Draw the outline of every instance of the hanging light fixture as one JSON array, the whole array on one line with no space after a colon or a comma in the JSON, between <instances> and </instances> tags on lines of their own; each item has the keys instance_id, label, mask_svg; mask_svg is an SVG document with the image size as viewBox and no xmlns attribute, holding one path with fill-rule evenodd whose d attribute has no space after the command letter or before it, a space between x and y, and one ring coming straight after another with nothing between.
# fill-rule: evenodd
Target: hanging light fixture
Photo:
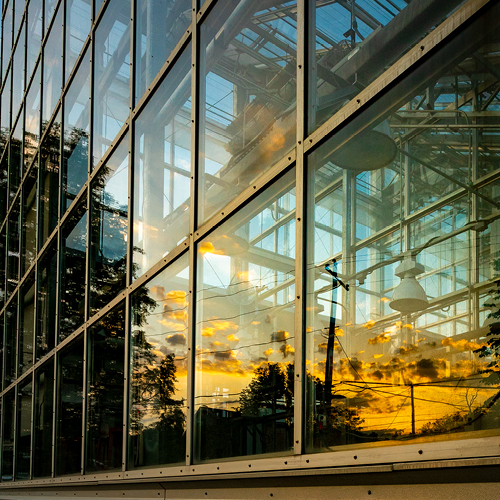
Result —
<instances>
[{"instance_id":1,"label":"hanging light fixture","mask_svg":"<svg viewBox=\"0 0 500 500\"><path fill-rule=\"evenodd\" d=\"M388 305L393 309L405 313L411 313L423 310L428 307L428 302L426 294L424 290L415 277L425 271L424 266L414 261L413 259L407 258L396 268L395 275L401 278L401 282L396 288L393 293L392 299Z\"/></svg>"}]
</instances>

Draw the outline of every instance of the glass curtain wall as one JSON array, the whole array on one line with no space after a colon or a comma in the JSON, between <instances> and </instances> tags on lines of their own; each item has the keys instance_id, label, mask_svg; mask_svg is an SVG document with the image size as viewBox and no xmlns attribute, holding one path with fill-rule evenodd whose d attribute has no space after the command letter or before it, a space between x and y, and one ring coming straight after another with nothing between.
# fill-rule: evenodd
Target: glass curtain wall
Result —
<instances>
[{"instance_id":1,"label":"glass curtain wall","mask_svg":"<svg viewBox=\"0 0 500 500\"><path fill-rule=\"evenodd\" d=\"M177 466L225 461L242 470L258 460L266 470L266 458L324 452L325 464L344 466L342 450L379 448L381 455L405 444L447 441L445 459L478 456L479 440L500 436L500 106L500 3L459 0L290 1L214 0L194 10L191 0L15 0L3 1L0 98L0 423L1 483L74 475L114 479L125 471L135 477L154 475L153 468L177 475Z\"/></svg>"}]
</instances>

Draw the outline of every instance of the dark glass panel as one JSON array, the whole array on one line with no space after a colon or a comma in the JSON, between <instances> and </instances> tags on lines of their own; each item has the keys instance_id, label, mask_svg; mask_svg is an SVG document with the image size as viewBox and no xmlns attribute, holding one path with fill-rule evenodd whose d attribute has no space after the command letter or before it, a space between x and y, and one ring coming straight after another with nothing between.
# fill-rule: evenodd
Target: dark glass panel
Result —
<instances>
[{"instance_id":1,"label":"dark glass panel","mask_svg":"<svg viewBox=\"0 0 500 500\"><path fill-rule=\"evenodd\" d=\"M13 67L13 81L14 83L12 89L12 111L14 119L19 114L19 107L23 97L25 88L25 31L24 24L14 52ZM19 120L22 122L23 118L21 113Z\"/></svg>"},{"instance_id":2,"label":"dark glass panel","mask_svg":"<svg viewBox=\"0 0 500 500\"><path fill-rule=\"evenodd\" d=\"M90 330L89 343L89 374L87 440L87 471L93 471L121 469L122 460L123 416L124 381L124 361L125 309L123 304L110 311L96 326Z\"/></svg>"},{"instance_id":3,"label":"dark glass panel","mask_svg":"<svg viewBox=\"0 0 500 500\"><path fill-rule=\"evenodd\" d=\"M17 330L17 319L18 315L17 306L17 296L11 302L8 307L5 314L5 372L4 387L6 387L12 383L16 378Z\"/></svg>"},{"instance_id":4,"label":"dark glass panel","mask_svg":"<svg viewBox=\"0 0 500 500\"><path fill-rule=\"evenodd\" d=\"M146 107L137 118L135 131L134 200L134 217L133 230L134 262L136 277L140 276L184 240L189 230L190 182L191 173L190 150L191 135L190 130L190 51L188 46L177 62L176 66L167 76Z\"/></svg>"},{"instance_id":5,"label":"dark glass panel","mask_svg":"<svg viewBox=\"0 0 500 500\"><path fill-rule=\"evenodd\" d=\"M135 98L136 102L140 99L184 33L191 23L191 10L192 4L191 0L148 0L137 3L137 8L135 20L136 32L136 85Z\"/></svg>"},{"instance_id":6,"label":"dark glass panel","mask_svg":"<svg viewBox=\"0 0 500 500\"><path fill-rule=\"evenodd\" d=\"M56 450L56 475L75 474L80 474L81 470L83 391L83 340L80 339L73 343L59 355L58 374L59 386L57 394Z\"/></svg>"},{"instance_id":7,"label":"dark glass panel","mask_svg":"<svg viewBox=\"0 0 500 500\"><path fill-rule=\"evenodd\" d=\"M65 104L63 172L63 212L69 207L87 179L89 146L89 116L90 68L89 51L87 51L65 97Z\"/></svg>"},{"instance_id":8,"label":"dark glass panel","mask_svg":"<svg viewBox=\"0 0 500 500\"><path fill-rule=\"evenodd\" d=\"M130 49L130 18L131 11L130 0L110 0L100 21L95 34L94 82L93 149L93 166L97 165L112 141L119 131L129 115Z\"/></svg>"},{"instance_id":9,"label":"dark glass panel","mask_svg":"<svg viewBox=\"0 0 500 500\"><path fill-rule=\"evenodd\" d=\"M41 148L40 175L40 183L39 190L40 194L39 215L39 233L38 244L40 249L44 244L56 226L58 219L60 153L61 126L59 113L43 140Z\"/></svg>"},{"instance_id":10,"label":"dark glass panel","mask_svg":"<svg viewBox=\"0 0 500 500\"><path fill-rule=\"evenodd\" d=\"M43 8L42 6L43 0L30 0L28 6L28 19L27 24L28 28L27 41L27 74L29 78L34 67L40 51L42 36L42 24Z\"/></svg>"},{"instance_id":11,"label":"dark glass panel","mask_svg":"<svg viewBox=\"0 0 500 500\"><path fill-rule=\"evenodd\" d=\"M186 449L187 375L188 298L189 258L186 254L176 261L145 285L141 286L132 296L132 352L129 443L129 468L149 467L185 461Z\"/></svg>"},{"instance_id":12,"label":"dark glass panel","mask_svg":"<svg viewBox=\"0 0 500 500\"><path fill-rule=\"evenodd\" d=\"M295 171L293 168L202 241L197 248L198 258L195 401L195 451L197 461L279 452L290 452L293 448L294 338L295 284L294 276L295 260Z\"/></svg>"},{"instance_id":13,"label":"dark glass panel","mask_svg":"<svg viewBox=\"0 0 500 500\"><path fill-rule=\"evenodd\" d=\"M20 250L19 245L19 232L20 234L19 220L20 216L19 211L19 197L11 211L8 219L7 232L7 296L9 296L17 286L19 279L19 254Z\"/></svg>"},{"instance_id":14,"label":"dark glass panel","mask_svg":"<svg viewBox=\"0 0 500 500\"><path fill-rule=\"evenodd\" d=\"M6 299L6 243L7 245L6 238L6 227L0 234L0 308L3 307L4 303Z\"/></svg>"},{"instance_id":15,"label":"dark glass panel","mask_svg":"<svg viewBox=\"0 0 500 500\"><path fill-rule=\"evenodd\" d=\"M8 155L6 154L3 158L0 164L0 221L4 222L3 221L6 215L7 210L8 188Z\"/></svg>"},{"instance_id":16,"label":"dark glass panel","mask_svg":"<svg viewBox=\"0 0 500 500\"><path fill-rule=\"evenodd\" d=\"M91 22L91 0L67 0L66 7L66 23L65 28L66 32L65 59L65 82L66 82L82 49L90 30Z\"/></svg>"},{"instance_id":17,"label":"dark glass panel","mask_svg":"<svg viewBox=\"0 0 500 500\"><path fill-rule=\"evenodd\" d=\"M34 339L35 289L34 276L30 276L26 281L21 290L20 318L18 348L18 359L19 365L18 370L18 377L29 368L33 365L34 343Z\"/></svg>"},{"instance_id":18,"label":"dark glass panel","mask_svg":"<svg viewBox=\"0 0 500 500\"><path fill-rule=\"evenodd\" d=\"M24 143L24 157L25 169L27 168L37 153L40 139L40 112L41 96L40 73L40 67L39 65L31 83L30 88L27 94L25 107L26 111L25 120Z\"/></svg>"},{"instance_id":19,"label":"dark glass panel","mask_svg":"<svg viewBox=\"0 0 500 500\"><path fill-rule=\"evenodd\" d=\"M18 388L17 407L16 445L16 457L15 480L26 480L30 479L31 445L31 438L32 432L31 428L32 412L32 386L31 377L28 377L28 381Z\"/></svg>"},{"instance_id":20,"label":"dark glass panel","mask_svg":"<svg viewBox=\"0 0 500 500\"><path fill-rule=\"evenodd\" d=\"M52 468L52 442L53 420L54 377L54 368L52 359L35 372L34 442L33 455L33 478L50 477Z\"/></svg>"},{"instance_id":21,"label":"dark glass panel","mask_svg":"<svg viewBox=\"0 0 500 500\"><path fill-rule=\"evenodd\" d=\"M37 188L36 177L38 173L37 165L35 164L24 182L23 189L23 209L22 214L23 218L22 225L22 263L21 274L23 275L34 262L36 254L36 224L37 202L36 198Z\"/></svg>"},{"instance_id":22,"label":"dark glass panel","mask_svg":"<svg viewBox=\"0 0 500 500\"><path fill-rule=\"evenodd\" d=\"M7 386L4 382L4 374L3 363L5 350L4 347L4 332L5 312L0 317L0 391ZM0 417L1 415L1 407L0 409Z\"/></svg>"},{"instance_id":23,"label":"dark glass panel","mask_svg":"<svg viewBox=\"0 0 500 500\"><path fill-rule=\"evenodd\" d=\"M54 22L50 31L48 39L45 43L43 51L44 55L43 62L43 97L42 120L42 131L46 129L47 122L50 118L55 108L61 93L62 81L62 61L61 57L62 51L62 6L60 6ZM45 2L46 12L47 14L47 4L50 2Z\"/></svg>"},{"instance_id":24,"label":"dark glass panel","mask_svg":"<svg viewBox=\"0 0 500 500\"><path fill-rule=\"evenodd\" d=\"M2 409L3 413L2 418L3 425L2 432L2 482L13 480L14 445L14 429L15 417L14 413L15 409L15 393L16 389L15 388L3 397L3 404Z\"/></svg>"},{"instance_id":25,"label":"dark glass panel","mask_svg":"<svg viewBox=\"0 0 500 500\"><path fill-rule=\"evenodd\" d=\"M296 17L296 1L277 1L272 4L242 0L219 0L200 27L201 59L200 137L199 166L200 170L199 195L199 223L203 223L219 209L232 200L258 177L294 147L296 139L296 44L297 40Z\"/></svg>"},{"instance_id":26,"label":"dark glass panel","mask_svg":"<svg viewBox=\"0 0 500 500\"><path fill-rule=\"evenodd\" d=\"M57 298L56 292L57 278L57 256L56 245L52 244L47 250L38 263L37 302L37 324L35 348L35 354L37 362L55 346L56 330L56 320Z\"/></svg>"},{"instance_id":27,"label":"dark glass panel","mask_svg":"<svg viewBox=\"0 0 500 500\"><path fill-rule=\"evenodd\" d=\"M91 250L90 316L109 302L126 287L126 265L128 210L128 177L129 173L128 140L127 134L107 163L102 168L92 183Z\"/></svg>"},{"instance_id":28,"label":"dark glass panel","mask_svg":"<svg viewBox=\"0 0 500 500\"><path fill-rule=\"evenodd\" d=\"M20 118L18 121L11 138L10 145L9 172L9 206L13 200L19 187L22 174L23 164L23 129L24 121Z\"/></svg>"},{"instance_id":29,"label":"dark glass panel","mask_svg":"<svg viewBox=\"0 0 500 500\"><path fill-rule=\"evenodd\" d=\"M61 281L60 294L59 337L59 341L63 340L84 322L86 292L85 294L86 276L86 255L87 233L87 216L86 207L83 203L75 211L62 228L62 236L60 260L60 277Z\"/></svg>"}]
</instances>

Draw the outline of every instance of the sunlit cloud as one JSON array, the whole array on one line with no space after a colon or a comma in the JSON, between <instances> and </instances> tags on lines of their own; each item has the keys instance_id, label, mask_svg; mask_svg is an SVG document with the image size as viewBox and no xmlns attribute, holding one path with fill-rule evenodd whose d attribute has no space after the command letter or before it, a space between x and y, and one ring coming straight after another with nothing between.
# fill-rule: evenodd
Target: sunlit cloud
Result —
<instances>
[{"instance_id":1,"label":"sunlit cloud","mask_svg":"<svg viewBox=\"0 0 500 500\"><path fill-rule=\"evenodd\" d=\"M294 354L295 350L293 347L288 344L284 344L280 347L279 351L282 353L284 358L287 358L288 356L289 355Z\"/></svg>"},{"instance_id":2,"label":"sunlit cloud","mask_svg":"<svg viewBox=\"0 0 500 500\"><path fill-rule=\"evenodd\" d=\"M170 335L166 337L166 342L172 345L186 345L187 341L186 336L183 334L178 333L176 334Z\"/></svg>"},{"instance_id":3,"label":"sunlit cloud","mask_svg":"<svg viewBox=\"0 0 500 500\"><path fill-rule=\"evenodd\" d=\"M284 341L289 338L290 334L287 331L283 330L279 330L277 331L272 333L271 338L272 341L279 342Z\"/></svg>"},{"instance_id":4,"label":"sunlit cloud","mask_svg":"<svg viewBox=\"0 0 500 500\"><path fill-rule=\"evenodd\" d=\"M390 342L391 338L387 333L384 332L372 338L368 339L368 343L371 345L383 344L384 343Z\"/></svg>"},{"instance_id":5,"label":"sunlit cloud","mask_svg":"<svg viewBox=\"0 0 500 500\"><path fill-rule=\"evenodd\" d=\"M471 351L479 349L484 345L473 341L469 341L465 339L462 339L455 341L451 338L446 338L441 341L443 346L449 346L462 352L467 351Z\"/></svg>"}]
</instances>

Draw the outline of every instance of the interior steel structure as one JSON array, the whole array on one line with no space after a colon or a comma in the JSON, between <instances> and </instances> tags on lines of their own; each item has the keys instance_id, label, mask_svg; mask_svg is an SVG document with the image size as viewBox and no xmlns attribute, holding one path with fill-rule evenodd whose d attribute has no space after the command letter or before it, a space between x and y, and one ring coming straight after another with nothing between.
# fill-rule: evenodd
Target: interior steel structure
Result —
<instances>
[{"instance_id":1,"label":"interior steel structure","mask_svg":"<svg viewBox=\"0 0 500 500\"><path fill-rule=\"evenodd\" d=\"M500 2L486 0L3 0L1 21L0 160L0 498L358 498L497 498L500 456Z\"/></svg>"}]
</instances>

